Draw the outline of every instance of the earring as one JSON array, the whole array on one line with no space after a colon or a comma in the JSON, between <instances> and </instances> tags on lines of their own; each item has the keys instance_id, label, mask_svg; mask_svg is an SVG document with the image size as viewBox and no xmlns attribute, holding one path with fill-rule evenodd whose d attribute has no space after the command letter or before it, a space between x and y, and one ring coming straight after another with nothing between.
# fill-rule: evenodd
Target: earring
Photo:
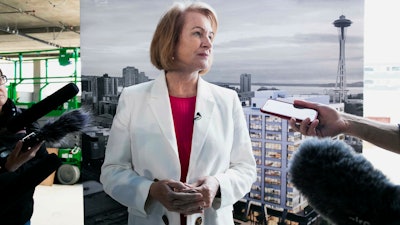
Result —
<instances>
[{"instance_id":1,"label":"earring","mask_svg":"<svg viewBox=\"0 0 400 225\"><path fill-rule=\"evenodd\" d=\"M174 55L172 58L173 62L175 58L174 59Z\"/></svg>"}]
</instances>

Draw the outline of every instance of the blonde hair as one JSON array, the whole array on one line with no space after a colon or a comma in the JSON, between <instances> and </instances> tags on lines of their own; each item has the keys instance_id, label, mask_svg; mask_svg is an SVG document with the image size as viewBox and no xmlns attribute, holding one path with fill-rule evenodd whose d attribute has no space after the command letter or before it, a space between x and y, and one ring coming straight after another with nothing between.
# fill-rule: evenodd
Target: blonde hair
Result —
<instances>
[{"instance_id":1,"label":"blonde hair","mask_svg":"<svg viewBox=\"0 0 400 225\"><path fill-rule=\"evenodd\" d=\"M174 54L183 26L185 13L190 12L198 12L208 17L211 23L214 33L216 33L218 26L217 16L212 7L205 3L199 2L194 2L192 3L175 3L164 15L159 22L154 33L150 48L150 56L151 62L157 69L167 71L174 69L175 65L174 58ZM199 72L200 74L204 74L208 72L209 68ZM209 61L210 61L209 66L212 62L212 56Z\"/></svg>"}]
</instances>

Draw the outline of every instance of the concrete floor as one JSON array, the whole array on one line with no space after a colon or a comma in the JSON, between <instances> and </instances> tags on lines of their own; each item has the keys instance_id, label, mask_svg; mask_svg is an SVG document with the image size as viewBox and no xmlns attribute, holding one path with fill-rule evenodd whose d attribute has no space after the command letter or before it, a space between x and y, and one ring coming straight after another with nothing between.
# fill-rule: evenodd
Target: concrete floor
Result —
<instances>
[{"instance_id":1,"label":"concrete floor","mask_svg":"<svg viewBox=\"0 0 400 225\"><path fill-rule=\"evenodd\" d=\"M51 186L40 185L36 187L34 198L35 203L34 208L34 213L31 220L32 225L84 225L84 215L83 192L83 188L81 184L68 185L54 184Z\"/></svg>"}]
</instances>

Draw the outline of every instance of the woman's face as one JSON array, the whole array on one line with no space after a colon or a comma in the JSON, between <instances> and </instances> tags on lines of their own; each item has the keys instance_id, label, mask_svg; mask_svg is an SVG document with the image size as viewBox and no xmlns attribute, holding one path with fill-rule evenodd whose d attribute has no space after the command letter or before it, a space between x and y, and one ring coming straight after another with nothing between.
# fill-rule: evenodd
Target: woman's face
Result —
<instances>
[{"instance_id":1,"label":"woman's face","mask_svg":"<svg viewBox=\"0 0 400 225\"><path fill-rule=\"evenodd\" d=\"M0 84L0 113L2 109L2 106L6 103L8 96L8 90L7 92L6 84L2 84L1 86Z\"/></svg>"},{"instance_id":2,"label":"woman's face","mask_svg":"<svg viewBox=\"0 0 400 225\"><path fill-rule=\"evenodd\" d=\"M214 35L211 24L210 20L204 15L200 13L196 12L187 12L184 19L184 23L177 46L177 49L174 56L176 62L178 67L177 70L188 72L200 71L209 68L211 64L212 51Z\"/></svg>"}]
</instances>

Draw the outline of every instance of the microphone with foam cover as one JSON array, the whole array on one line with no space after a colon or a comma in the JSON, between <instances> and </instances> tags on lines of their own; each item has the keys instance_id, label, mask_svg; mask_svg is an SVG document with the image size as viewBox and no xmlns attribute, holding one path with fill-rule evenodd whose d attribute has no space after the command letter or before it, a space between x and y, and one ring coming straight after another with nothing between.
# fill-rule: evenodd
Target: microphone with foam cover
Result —
<instances>
[{"instance_id":1,"label":"microphone with foam cover","mask_svg":"<svg viewBox=\"0 0 400 225\"><path fill-rule=\"evenodd\" d=\"M39 130L26 135L22 140L23 144L21 151L25 151L39 143L43 141L50 142L54 143L59 141L70 133L81 131L90 123L90 113L86 112L81 109L77 109L63 114L57 120L53 121L49 121L41 128Z\"/></svg>"},{"instance_id":2,"label":"microphone with foam cover","mask_svg":"<svg viewBox=\"0 0 400 225\"><path fill-rule=\"evenodd\" d=\"M293 155L289 163L289 173L290 179L293 184L308 200L310 205L322 216L331 222L337 225L391 225L400 224L400 186L391 183L385 175L377 169L362 155L355 152L354 149L342 141L334 140L328 138L322 139L312 138L304 141L299 147Z\"/></svg>"},{"instance_id":3,"label":"microphone with foam cover","mask_svg":"<svg viewBox=\"0 0 400 225\"><path fill-rule=\"evenodd\" d=\"M31 107L24 111L20 114L12 118L7 124L7 130L12 133L14 133L23 129L27 126L31 124L66 102L76 96L80 89L73 83L69 83L54 93L50 95L41 101L35 104Z\"/></svg>"}]
</instances>

